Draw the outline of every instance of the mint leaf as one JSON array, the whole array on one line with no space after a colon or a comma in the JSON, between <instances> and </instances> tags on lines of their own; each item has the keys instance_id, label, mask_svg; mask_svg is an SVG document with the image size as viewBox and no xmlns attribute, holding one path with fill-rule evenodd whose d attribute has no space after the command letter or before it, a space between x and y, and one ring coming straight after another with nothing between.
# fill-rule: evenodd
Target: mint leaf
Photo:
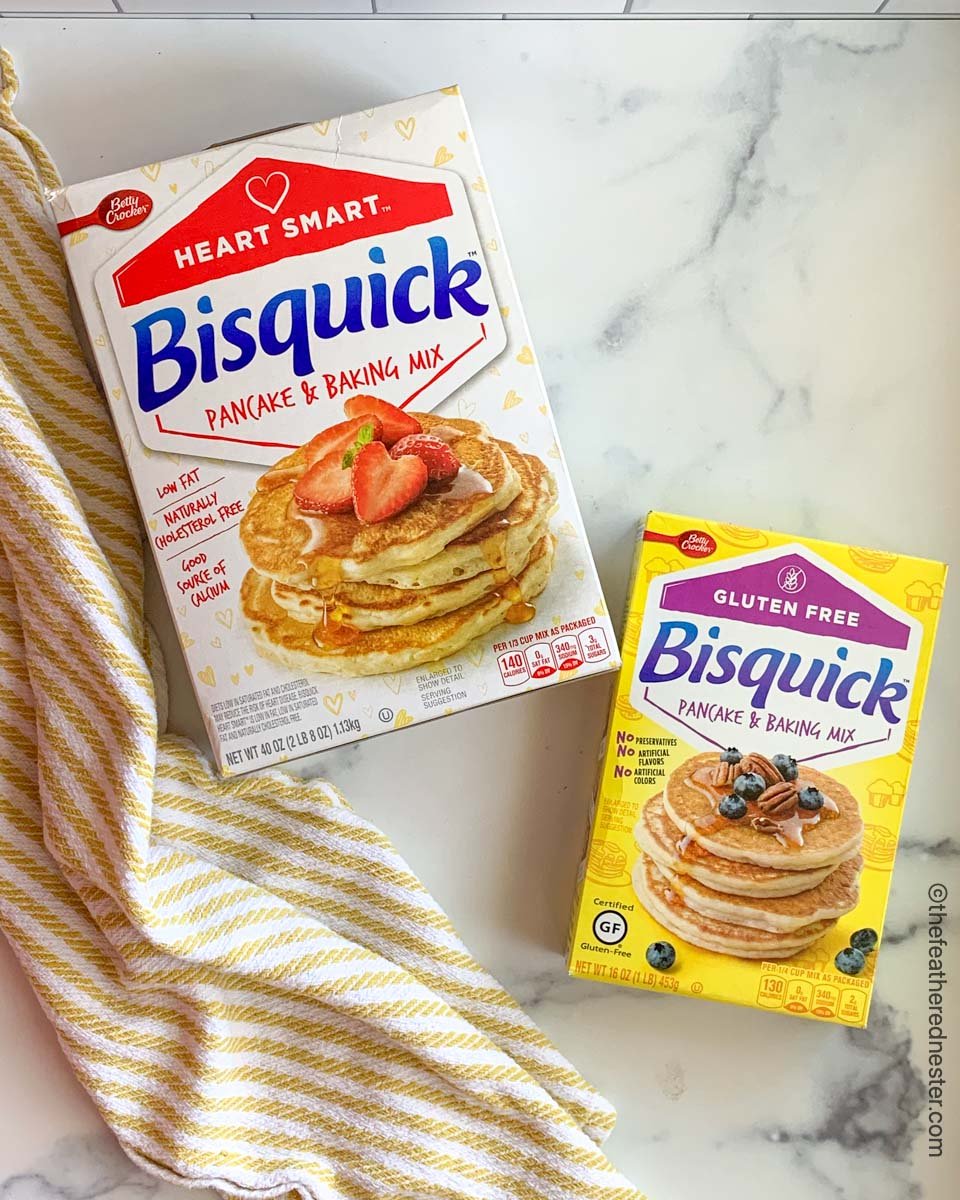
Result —
<instances>
[{"instance_id":1,"label":"mint leaf","mask_svg":"<svg viewBox=\"0 0 960 1200\"><path fill-rule=\"evenodd\" d=\"M371 422L361 426L358 430L354 444L343 456L341 464L343 470L351 468L356 455L366 445L370 444L374 439L374 426Z\"/></svg>"}]
</instances>

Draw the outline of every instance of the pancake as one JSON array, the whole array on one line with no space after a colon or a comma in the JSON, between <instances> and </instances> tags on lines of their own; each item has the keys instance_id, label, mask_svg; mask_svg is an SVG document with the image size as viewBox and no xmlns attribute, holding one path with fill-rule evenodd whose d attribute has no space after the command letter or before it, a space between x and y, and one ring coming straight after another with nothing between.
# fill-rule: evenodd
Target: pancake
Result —
<instances>
[{"instance_id":1,"label":"pancake","mask_svg":"<svg viewBox=\"0 0 960 1200\"><path fill-rule=\"evenodd\" d=\"M773 932L798 930L820 920L837 919L856 907L859 897L858 881L863 859L858 856L843 863L812 888L792 896L759 898L725 894L712 889L692 878L678 875L657 864L657 869L688 908L704 916L735 924Z\"/></svg>"},{"instance_id":2,"label":"pancake","mask_svg":"<svg viewBox=\"0 0 960 1200\"><path fill-rule=\"evenodd\" d=\"M718 857L710 853L691 839L683 836L667 815L661 793L648 801L634 830L636 843L665 873L690 878L716 891L747 897L782 897L795 895L815 887L828 877L835 867L829 866L801 871L765 867Z\"/></svg>"},{"instance_id":3,"label":"pancake","mask_svg":"<svg viewBox=\"0 0 960 1200\"><path fill-rule=\"evenodd\" d=\"M641 854L631 874L634 890L647 912L667 930L689 943L715 952L748 959L787 959L816 941L836 924L834 920L822 920L792 931L773 932L719 921L696 912L687 906L647 856Z\"/></svg>"},{"instance_id":4,"label":"pancake","mask_svg":"<svg viewBox=\"0 0 960 1200\"><path fill-rule=\"evenodd\" d=\"M621 887L627 880L627 854L622 848L610 841L599 839L592 842L586 865L586 873L595 880Z\"/></svg>"},{"instance_id":5,"label":"pancake","mask_svg":"<svg viewBox=\"0 0 960 1200\"><path fill-rule=\"evenodd\" d=\"M855 797L835 779L804 764L800 766L798 785L817 787L828 800L820 813L798 814L787 820L772 822L772 832L762 832L751 823L757 816L756 805L751 805L747 816L739 821L728 820L715 812L716 806L731 790L730 783L722 786L712 784L707 780L718 767L719 758L716 752L693 756L670 774L664 793L664 804L667 815L679 830L713 855L738 862L779 869L804 871L839 864L858 850L863 836L863 824Z\"/></svg>"},{"instance_id":6,"label":"pancake","mask_svg":"<svg viewBox=\"0 0 960 1200\"><path fill-rule=\"evenodd\" d=\"M368 582L404 589L422 589L473 577L493 569L505 569L515 574L543 533L543 526L557 507L557 489L554 477L540 458L523 453L508 442L496 442L520 480L520 491L510 504L451 541L434 557L409 567L397 568L379 575L366 575Z\"/></svg>"},{"instance_id":7,"label":"pancake","mask_svg":"<svg viewBox=\"0 0 960 1200\"><path fill-rule=\"evenodd\" d=\"M521 480L502 449L478 422L417 413L425 432L439 429L462 465L459 475L447 489L431 488L408 508L386 521L364 526L352 513L318 517L300 515L292 499L298 473L305 469L306 455L304 446L278 461L259 481L240 523L240 538L255 571L283 583L324 589L344 580L362 581L430 559L449 543L513 501L521 490Z\"/></svg>"},{"instance_id":8,"label":"pancake","mask_svg":"<svg viewBox=\"0 0 960 1200\"><path fill-rule=\"evenodd\" d=\"M459 609L497 590L507 588L522 571L530 557L532 546L519 546L504 569L490 569L468 578L415 591L368 583L343 583L325 592L301 589L273 580L272 597L275 603L293 619L313 625L331 619L351 628L362 630L414 624ZM537 543L546 535L546 524L537 527Z\"/></svg>"},{"instance_id":9,"label":"pancake","mask_svg":"<svg viewBox=\"0 0 960 1200\"><path fill-rule=\"evenodd\" d=\"M538 543L514 587L489 594L457 610L407 626L360 631L347 629L332 621L316 627L293 619L272 600L272 580L251 570L246 574L241 589L241 605L259 653L292 669L347 675L371 675L398 671L443 659L457 652L513 615L516 610L518 620L528 620L532 615L529 603L545 587L553 562L555 539L549 534Z\"/></svg>"}]
</instances>

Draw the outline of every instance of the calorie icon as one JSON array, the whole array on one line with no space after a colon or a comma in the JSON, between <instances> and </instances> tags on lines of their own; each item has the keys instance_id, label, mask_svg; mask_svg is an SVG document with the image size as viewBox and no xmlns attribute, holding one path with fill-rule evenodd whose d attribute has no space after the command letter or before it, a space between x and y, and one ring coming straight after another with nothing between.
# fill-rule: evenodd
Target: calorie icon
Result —
<instances>
[{"instance_id":1,"label":"calorie icon","mask_svg":"<svg viewBox=\"0 0 960 1200\"><path fill-rule=\"evenodd\" d=\"M529 681L530 677L523 652L519 650L513 650L500 655L497 660L502 679L506 686L516 686Z\"/></svg>"}]
</instances>

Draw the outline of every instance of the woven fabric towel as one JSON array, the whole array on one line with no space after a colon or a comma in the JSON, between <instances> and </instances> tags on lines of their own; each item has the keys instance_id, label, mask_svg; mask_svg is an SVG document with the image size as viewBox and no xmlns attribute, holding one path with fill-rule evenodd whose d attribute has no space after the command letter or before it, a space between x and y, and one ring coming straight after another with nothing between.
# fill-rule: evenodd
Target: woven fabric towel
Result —
<instances>
[{"instance_id":1,"label":"woven fabric towel","mask_svg":"<svg viewBox=\"0 0 960 1200\"><path fill-rule=\"evenodd\" d=\"M445 916L385 837L324 782L303 783L277 772L225 784L188 742L158 734L157 695L142 609L142 547L138 519L113 431L71 330L59 244L41 196L57 175L43 149L11 114L17 80L4 56L0 133L0 921L78 1076L128 1154L150 1172L236 1196L294 1195L348 1200L434 1197L455 1200L638 1197L598 1149L614 1114L467 951Z\"/></svg>"}]
</instances>

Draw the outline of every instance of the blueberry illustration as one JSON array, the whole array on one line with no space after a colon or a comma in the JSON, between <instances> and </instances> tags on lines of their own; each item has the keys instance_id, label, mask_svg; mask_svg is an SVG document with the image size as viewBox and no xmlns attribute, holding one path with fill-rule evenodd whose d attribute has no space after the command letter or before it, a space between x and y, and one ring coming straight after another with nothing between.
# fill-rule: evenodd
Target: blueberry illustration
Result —
<instances>
[{"instance_id":1,"label":"blueberry illustration","mask_svg":"<svg viewBox=\"0 0 960 1200\"><path fill-rule=\"evenodd\" d=\"M854 932L850 940L851 946L865 955L873 951L876 947L878 943L878 934L873 928L863 928Z\"/></svg>"},{"instance_id":2,"label":"blueberry illustration","mask_svg":"<svg viewBox=\"0 0 960 1200\"><path fill-rule=\"evenodd\" d=\"M730 747L723 751L720 756L721 762L734 765L740 762L742 758L741 752L734 747Z\"/></svg>"},{"instance_id":3,"label":"blueberry illustration","mask_svg":"<svg viewBox=\"0 0 960 1200\"><path fill-rule=\"evenodd\" d=\"M733 789L735 794L747 801L755 800L762 794L766 787L764 779L758 774L754 772L749 772L739 776L734 782Z\"/></svg>"},{"instance_id":4,"label":"blueberry illustration","mask_svg":"<svg viewBox=\"0 0 960 1200\"><path fill-rule=\"evenodd\" d=\"M840 972L849 975L857 975L861 973L865 965L865 957L861 950L851 946L840 951L835 958L835 965Z\"/></svg>"},{"instance_id":5,"label":"blueberry illustration","mask_svg":"<svg viewBox=\"0 0 960 1200\"><path fill-rule=\"evenodd\" d=\"M647 962L653 969L665 971L670 969L676 961L676 950L669 942L657 941L648 946L645 955Z\"/></svg>"},{"instance_id":6,"label":"blueberry illustration","mask_svg":"<svg viewBox=\"0 0 960 1200\"><path fill-rule=\"evenodd\" d=\"M771 760L785 781L792 781L796 779L798 775L798 767L795 758L785 754L775 754Z\"/></svg>"},{"instance_id":7,"label":"blueberry illustration","mask_svg":"<svg viewBox=\"0 0 960 1200\"><path fill-rule=\"evenodd\" d=\"M807 811L818 811L822 808L824 801L823 795L816 787L808 786L801 789L798 794L798 801L799 807Z\"/></svg>"},{"instance_id":8,"label":"blueberry illustration","mask_svg":"<svg viewBox=\"0 0 960 1200\"><path fill-rule=\"evenodd\" d=\"M718 811L720 815L731 820L737 820L745 816L747 812L747 801L741 796L734 794L730 794L722 799L718 806Z\"/></svg>"}]
</instances>

